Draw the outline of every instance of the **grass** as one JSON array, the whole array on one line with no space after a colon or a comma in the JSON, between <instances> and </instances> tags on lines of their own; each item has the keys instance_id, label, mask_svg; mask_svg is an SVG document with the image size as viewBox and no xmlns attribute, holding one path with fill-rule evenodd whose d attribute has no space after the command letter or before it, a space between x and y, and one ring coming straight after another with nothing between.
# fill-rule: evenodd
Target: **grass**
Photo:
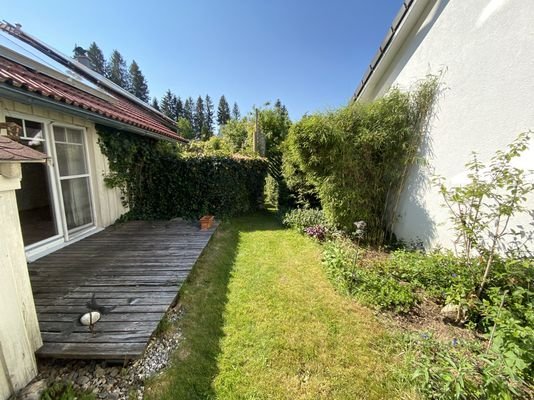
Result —
<instances>
[{"instance_id":1,"label":"grass","mask_svg":"<svg viewBox=\"0 0 534 400\"><path fill-rule=\"evenodd\" d=\"M185 315L177 324L185 338L176 350L173 365L160 376L147 383L146 397L150 399L377 399L411 397L389 373L397 360L384 349L389 340L382 327L370 311L336 292L326 277L320 263L320 247L310 239L282 227L270 213L262 213L236 219L223 223L202 256L181 292L181 303Z\"/></svg>"}]
</instances>

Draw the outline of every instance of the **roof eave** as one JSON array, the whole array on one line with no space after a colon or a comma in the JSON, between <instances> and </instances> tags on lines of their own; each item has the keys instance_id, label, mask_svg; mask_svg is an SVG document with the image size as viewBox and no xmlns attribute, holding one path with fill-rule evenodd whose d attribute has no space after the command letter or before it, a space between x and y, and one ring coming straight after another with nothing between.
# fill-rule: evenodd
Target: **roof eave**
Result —
<instances>
[{"instance_id":1,"label":"roof eave","mask_svg":"<svg viewBox=\"0 0 534 400\"><path fill-rule=\"evenodd\" d=\"M107 126L153 138L160 140L165 140L171 142L176 142L189 143L187 139L179 137L170 137L163 134L153 132L137 127L109 118L102 116L72 105L57 102L34 93L21 90L11 86L0 83L0 96L4 96L23 103L30 104L40 105L60 111L67 111L72 114L92 121Z\"/></svg>"},{"instance_id":2,"label":"roof eave","mask_svg":"<svg viewBox=\"0 0 534 400\"><path fill-rule=\"evenodd\" d=\"M352 98L351 101L357 101L365 99L365 94L377 83L388 68L394 57L423 13L423 12L431 2L435 2L437 0L405 0L399 11L395 17L385 37L365 73Z\"/></svg>"}]
</instances>

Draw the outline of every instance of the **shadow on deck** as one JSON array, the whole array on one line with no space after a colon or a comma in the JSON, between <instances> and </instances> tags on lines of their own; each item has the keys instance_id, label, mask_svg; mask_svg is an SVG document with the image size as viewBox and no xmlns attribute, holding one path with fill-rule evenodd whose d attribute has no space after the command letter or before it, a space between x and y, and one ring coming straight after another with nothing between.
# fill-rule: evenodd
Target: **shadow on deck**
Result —
<instances>
[{"instance_id":1,"label":"shadow on deck","mask_svg":"<svg viewBox=\"0 0 534 400\"><path fill-rule=\"evenodd\" d=\"M30 275L40 328L44 344L37 352L37 357L118 360L138 358L142 355L149 340L167 310L174 301L181 286L215 230L200 231L196 224L180 221L134 221L115 225L90 237L68 246L29 265ZM87 305L94 293L98 305L114 308L96 323L93 333L79 323L79 317L88 311Z\"/></svg>"}]
</instances>

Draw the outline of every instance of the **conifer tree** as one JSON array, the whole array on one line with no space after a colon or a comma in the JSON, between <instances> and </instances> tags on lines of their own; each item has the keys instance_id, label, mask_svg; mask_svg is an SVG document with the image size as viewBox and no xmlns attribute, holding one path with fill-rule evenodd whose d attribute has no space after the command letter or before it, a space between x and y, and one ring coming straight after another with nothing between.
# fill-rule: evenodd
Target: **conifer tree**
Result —
<instances>
[{"instance_id":1,"label":"conifer tree","mask_svg":"<svg viewBox=\"0 0 534 400\"><path fill-rule=\"evenodd\" d=\"M241 117L239 108L236 102L234 102L232 112L232 118L235 120L239 120L240 118Z\"/></svg>"},{"instance_id":2,"label":"conifer tree","mask_svg":"<svg viewBox=\"0 0 534 400\"><path fill-rule=\"evenodd\" d=\"M106 63L105 58L102 51L95 42L92 42L89 47L87 51L87 56L89 57L91 64L93 70L98 73L104 76L106 72Z\"/></svg>"},{"instance_id":3,"label":"conifer tree","mask_svg":"<svg viewBox=\"0 0 534 400\"><path fill-rule=\"evenodd\" d=\"M230 112L229 105L224 95L222 95L219 101L217 113L217 122L219 126L220 127L226 124L230 118Z\"/></svg>"},{"instance_id":4,"label":"conifer tree","mask_svg":"<svg viewBox=\"0 0 534 400\"><path fill-rule=\"evenodd\" d=\"M205 128L205 117L204 102L201 96L198 96L195 109L193 121L193 127L195 134L196 139L203 139L202 136L203 131Z\"/></svg>"},{"instance_id":5,"label":"conifer tree","mask_svg":"<svg viewBox=\"0 0 534 400\"><path fill-rule=\"evenodd\" d=\"M147 82L138 65L134 59L130 66L129 71L130 87L129 91L144 102L148 102L149 99Z\"/></svg>"},{"instance_id":6,"label":"conifer tree","mask_svg":"<svg viewBox=\"0 0 534 400\"><path fill-rule=\"evenodd\" d=\"M177 121L184 117L184 106L182 101L180 97L177 97L176 102L175 109L177 120Z\"/></svg>"},{"instance_id":7,"label":"conifer tree","mask_svg":"<svg viewBox=\"0 0 534 400\"><path fill-rule=\"evenodd\" d=\"M113 82L124 89L129 90L129 79L126 62L120 53L116 50L114 50L106 67L106 77Z\"/></svg>"},{"instance_id":8,"label":"conifer tree","mask_svg":"<svg viewBox=\"0 0 534 400\"><path fill-rule=\"evenodd\" d=\"M206 140L213 135L213 129L214 105L209 95L205 95L205 129L207 136L205 139Z\"/></svg>"},{"instance_id":9,"label":"conifer tree","mask_svg":"<svg viewBox=\"0 0 534 400\"><path fill-rule=\"evenodd\" d=\"M193 122L194 106L193 99L190 97L188 97L185 102L184 105L184 118L189 121L192 127L193 126Z\"/></svg>"},{"instance_id":10,"label":"conifer tree","mask_svg":"<svg viewBox=\"0 0 534 400\"><path fill-rule=\"evenodd\" d=\"M167 116L168 117L176 121L175 102L175 97L173 93L172 93L169 88L165 93L163 97L161 98L160 105L161 112Z\"/></svg>"},{"instance_id":11,"label":"conifer tree","mask_svg":"<svg viewBox=\"0 0 534 400\"><path fill-rule=\"evenodd\" d=\"M154 97L151 104L152 108L156 109L156 110L160 111L159 103L157 98L155 97Z\"/></svg>"}]
</instances>

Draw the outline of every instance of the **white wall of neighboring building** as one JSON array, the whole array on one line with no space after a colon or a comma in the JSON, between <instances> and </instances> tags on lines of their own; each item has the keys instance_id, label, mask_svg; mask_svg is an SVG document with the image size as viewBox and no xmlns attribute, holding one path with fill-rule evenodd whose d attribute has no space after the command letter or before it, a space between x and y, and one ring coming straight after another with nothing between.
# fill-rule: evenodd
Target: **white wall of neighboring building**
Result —
<instances>
[{"instance_id":1,"label":"white wall of neighboring building","mask_svg":"<svg viewBox=\"0 0 534 400\"><path fill-rule=\"evenodd\" d=\"M429 144L421 150L429 166L413 168L399 207L399 218L394 231L399 237L409 240L421 239L426 246L453 246L453 234L442 198L430 181L433 174L441 175L450 181L455 181L465 174L465 165L474 150L478 152L481 160L487 162L497 149L503 149L520 133L534 128L534 0L415 0L423 11L419 18L404 23L402 34L405 38L394 43L359 96L359 100L371 100L381 96L392 86L408 89L429 74L442 75L442 88L428 134ZM522 166L534 169L534 142L530 151L522 160ZM529 208L534 210L534 198L529 200ZM532 221L522 220L525 225Z\"/></svg>"}]
</instances>

